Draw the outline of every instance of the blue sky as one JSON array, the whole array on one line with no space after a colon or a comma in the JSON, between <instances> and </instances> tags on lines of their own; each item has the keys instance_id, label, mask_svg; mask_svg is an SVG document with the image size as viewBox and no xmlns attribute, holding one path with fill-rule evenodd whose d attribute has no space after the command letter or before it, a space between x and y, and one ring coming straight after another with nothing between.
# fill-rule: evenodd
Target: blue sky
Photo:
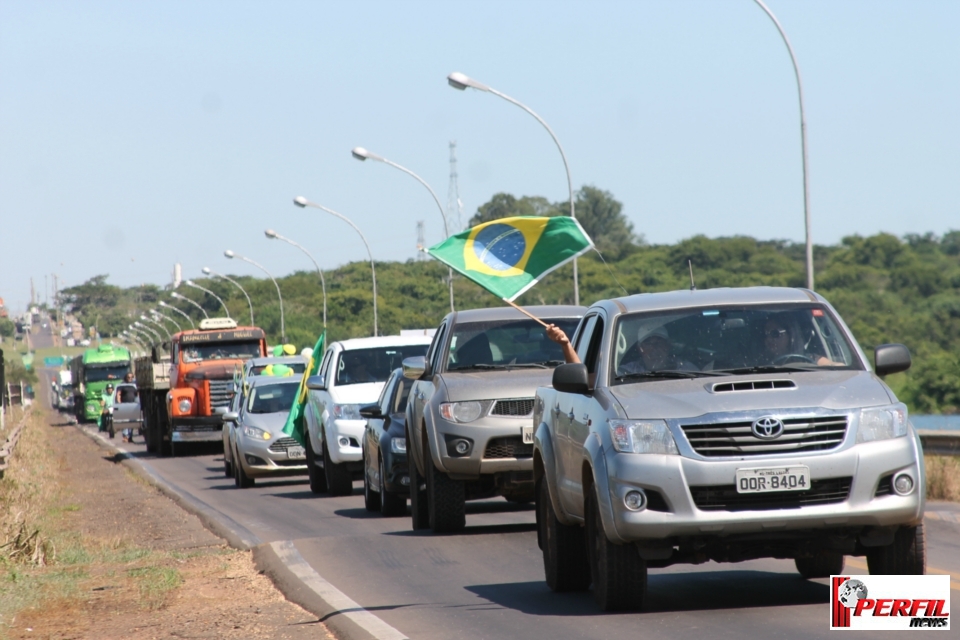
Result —
<instances>
[{"instance_id":1,"label":"blue sky","mask_svg":"<svg viewBox=\"0 0 960 640\"><path fill-rule=\"evenodd\" d=\"M185 277L197 277L204 265L222 272L259 275L253 267L225 260L225 248L254 258L277 275L311 267L303 254L262 234L269 227L305 245L326 269L366 257L361 241L346 224L320 211L296 209L290 200L299 194L345 214L364 231L378 260L402 260L415 256L416 220L425 220L428 245L442 240L441 215L427 192L411 178L385 165L351 159L350 148L361 145L419 173L447 203L450 140L456 140L464 221L497 191L565 200L567 188L560 156L546 132L527 114L493 95L450 89L444 77L459 70L527 104L549 122L566 150L575 187L590 183L612 192L647 242L668 243L699 233L711 236L742 235L803 241L801 158L796 87L789 57L772 23L751 0L588 2L133 2L4 0L0 6L0 295L15 309L27 303L30 276L42 293L45 275L56 273L68 286L105 272L115 284L168 283L174 261L183 263ZM815 243L834 243L847 234L946 232L960 227L960 2L768 0L795 48L803 76L808 123L812 224Z\"/></svg>"}]
</instances>

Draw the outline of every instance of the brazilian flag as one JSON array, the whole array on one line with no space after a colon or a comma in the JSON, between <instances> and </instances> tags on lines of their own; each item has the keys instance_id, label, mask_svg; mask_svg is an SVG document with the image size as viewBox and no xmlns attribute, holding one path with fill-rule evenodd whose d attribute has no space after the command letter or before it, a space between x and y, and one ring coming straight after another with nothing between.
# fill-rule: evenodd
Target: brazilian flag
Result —
<instances>
[{"instance_id":1,"label":"brazilian flag","mask_svg":"<svg viewBox=\"0 0 960 640\"><path fill-rule=\"evenodd\" d=\"M298 394L294 401L282 431L286 435L293 438L302 446L306 447L306 430L304 418L304 412L307 400L308 391L307 386L307 378L317 374L321 363L325 345L326 330L324 330L318 339L313 350L310 360L301 380Z\"/></svg>"},{"instance_id":2,"label":"brazilian flag","mask_svg":"<svg viewBox=\"0 0 960 640\"><path fill-rule=\"evenodd\" d=\"M497 296L511 302L538 282L543 276L591 249L594 245L577 220L571 217L528 217L524 216L499 219L478 225L429 248L428 253Z\"/></svg>"}]
</instances>

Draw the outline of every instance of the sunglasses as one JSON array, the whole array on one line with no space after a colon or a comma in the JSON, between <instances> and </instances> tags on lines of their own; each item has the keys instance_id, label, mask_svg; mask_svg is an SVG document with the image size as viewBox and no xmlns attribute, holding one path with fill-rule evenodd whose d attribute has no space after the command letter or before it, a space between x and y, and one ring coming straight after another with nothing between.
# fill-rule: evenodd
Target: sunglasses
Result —
<instances>
[{"instance_id":1,"label":"sunglasses","mask_svg":"<svg viewBox=\"0 0 960 640\"><path fill-rule=\"evenodd\" d=\"M787 334L787 330L783 329L772 329L765 332L765 336L767 337L776 339L784 336Z\"/></svg>"}]
</instances>

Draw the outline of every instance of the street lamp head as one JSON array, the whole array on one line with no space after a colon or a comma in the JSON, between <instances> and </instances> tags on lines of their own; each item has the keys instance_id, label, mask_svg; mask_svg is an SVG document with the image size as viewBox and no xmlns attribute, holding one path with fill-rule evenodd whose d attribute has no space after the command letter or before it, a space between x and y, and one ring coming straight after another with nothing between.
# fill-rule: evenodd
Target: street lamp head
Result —
<instances>
[{"instance_id":1,"label":"street lamp head","mask_svg":"<svg viewBox=\"0 0 960 640\"><path fill-rule=\"evenodd\" d=\"M205 275L210 275L211 273L211 269L210 271L209 267L204 267L203 266L202 271Z\"/></svg>"},{"instance_id":2,"label":"street lamp head","mask_svg":"<svg viewBox=\"0 0 960 640\"><path fill-rule=\"evenodd\" d=\"M275 231L271 229L268 229L264 231L265 236L270 239L275 239L279 236L278 235Z\"/></svg>"},{"instance_id":3,"label":"street lamp head","mask_svg":"<svg viewBox=\"0 0 960 640\"><path fill-rule=\"evenodd\" d=\"M178 293L174 291L175 292L171 292L171 297L177 299L182 298L181 294Z\"/></svg>"},{"instance_id":4,"label":"street lamp head","mask_svg":"<svg viewBox=\"0 0 960 640\"><path fill-rule=\"evenodd\" d=\"M235 255L233 251L229 249L224 251L224 256L229 259L233 259Z\"/></svg>"},{"instance_id":5,"label":"street lamp head","mask_svg":"<svg viewBox=\"0 0 960 640\"><path fill-rule=\"evenodd\" d=\"M191 287L195 286L195 283L191 280L186 280L185 283L187 286L191 286Z\"/></svg>"},{"instance_id":6,"label":"street lamp head","mask_svg":"<svg viewBox=\"0 0 960 640\"><path fill-rule=\"evenodd\" d=\"M370 154L365 148L361 147L355 147L351 152L353 157L358 160L364 161L368 158Z\"/></svg>"},{"instance_id":7,"label":"street lamp head","mask_svg":"<svg viewBox=\"0 0 960 640\"><path fill-rule=\"evenodd\" d=\"M147 321L148 319L145 314L141 314L140 317L141 320Z\"/></svg>"},{"instance_id":8,"label":"street lamp head","mask_svg":"<svg viewBox=\"0 0 960 640\"><path fill-rule=\"evenodd\" d=\"M294 197L294 204L302 208L307 207L308 201L305 197L301 196Z\"/></svg>"},{"instance_id":9,"label":"street lamp head","mask_svg":"<svg viewBox=\"0 0 960 640\"><path fill-rule=\"evenodd\" d=\"M469 85L470 78L459 72L454 72L448 75L447 79L450 86L461 91L466 89Z\"/></svg>"}]
</instances>

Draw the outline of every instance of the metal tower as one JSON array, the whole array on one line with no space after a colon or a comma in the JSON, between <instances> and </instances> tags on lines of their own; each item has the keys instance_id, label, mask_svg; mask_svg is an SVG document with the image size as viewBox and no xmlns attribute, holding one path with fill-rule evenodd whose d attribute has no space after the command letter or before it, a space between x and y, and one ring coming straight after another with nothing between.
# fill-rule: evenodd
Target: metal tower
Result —
<instances>
[{"instance_id":1,"label":"metal tower","mask_svg":"<svg viewBox=\"0 0 960 640\"><path fill-rule=\"evenodd\" d=\"M416 261L422 261L426 259L425 248L424 225L424 221L420 220L416 222L417 234L417 243L416 247L417 251L416 256Z\"/></svg>"},{"instance_id":2,"label":"metal tower","mask_svg":"<svg viewBox=\"0 0 960 640\"><path fill-rule=\"evenodd\" d=\"M449 144L450 152L450 174L446 212L450 234L454 234L459 233L464 227L464 222L462 214L462 202L459 194L457 164L456 151L456 142L451 140Z\"/></svg>"}]
</instances>

